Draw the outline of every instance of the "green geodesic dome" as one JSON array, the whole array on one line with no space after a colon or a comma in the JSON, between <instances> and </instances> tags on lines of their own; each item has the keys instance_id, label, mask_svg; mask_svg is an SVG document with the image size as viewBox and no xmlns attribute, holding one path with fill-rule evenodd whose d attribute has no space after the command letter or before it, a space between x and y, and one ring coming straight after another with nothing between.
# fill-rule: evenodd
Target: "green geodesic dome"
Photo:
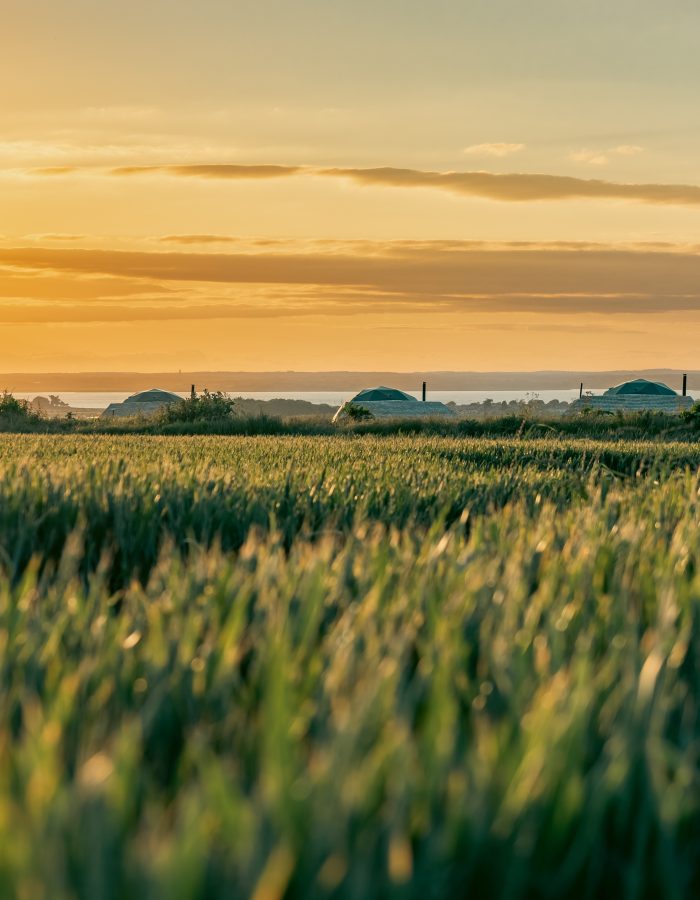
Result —
<instances>
[{"instance_id":1,"label":"green geodesic dome","mask_svg":"<svg viewBox=\"0 0 700 900\"><path fill-rule=\"evenodd\" d=\"M175 393L160 389L155 388L137 393L127 398L127 403L151 403L155 402L162 403L168 403L180 401L182 398Z\"/></svg>"},{"instance_id":2,"label":"green geodesic dome","mask_svg":"<svg viewBox=\"0 0 700 900\"><path fill-rule=\"evenodd\" d=\"M376 388L368 389L362 391L352 398L352 402L392 401L416 401L414 397L400 390L381 386Z\"/></svg>"},{"instance_id":3,"label":"green geodesic dome","mask_svg":"<svg viewBox=\"0 0 700 900\"><path fill-rule=\"evenodd\" d=\"M654 382L644 379L635 379L621 384L611 388L604 393L607 395L652 395L675 396L676 392L666 385L659 382Z\"/></svg>"}]
</instances>

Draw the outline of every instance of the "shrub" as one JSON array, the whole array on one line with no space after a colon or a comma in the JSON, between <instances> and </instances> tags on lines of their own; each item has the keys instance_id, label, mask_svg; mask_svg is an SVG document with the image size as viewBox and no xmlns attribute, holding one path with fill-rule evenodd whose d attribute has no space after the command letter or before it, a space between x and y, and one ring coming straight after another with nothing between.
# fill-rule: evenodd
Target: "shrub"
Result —
<instances>
[{"instance_id":1,"label":"shrub","mask_svg":"<svg viewBox=\"0 0 700 900\"><path fill-rule=\"evenodd\" d=\"M232 418L236 413L235 402L226 394L220 391L210 392L205 389L201 395L184 399L166 406L160 414L158 421L164 424L184 422L218 422Z\"/></svg>"},{"instance_id":2,"label":"shrub","mask_svg":"<svg viewBox=\"0 0 700 900\"><path fill-rule=\"evenodd\" d=\"M351 421L364 421L372 418L372 414L364 406L350 402L343 407L343 412Z\"/></svg>"},{"instance_id":3,"label":"shrub","mask_svg":"<svg viewBox=\"0 0 700 900\"><path fill-rule=\"evenodd\" d=\"M692 407L686 409L681 412L680 417L684 422L695 428L700 428L700 403L694 403Z\"/></svg>"},{"instance_id":4,"label":"shrub","mask_svg":"<svg viewBox=\"0 0 700 900\"><path fill-rule=\"evenodd\" d=\"M0 397L0 427L13 427L40 421L41 417L39 413L33 410L29 402L15 398L11 393L5 391Z\"/></svg>"}]
</instances>

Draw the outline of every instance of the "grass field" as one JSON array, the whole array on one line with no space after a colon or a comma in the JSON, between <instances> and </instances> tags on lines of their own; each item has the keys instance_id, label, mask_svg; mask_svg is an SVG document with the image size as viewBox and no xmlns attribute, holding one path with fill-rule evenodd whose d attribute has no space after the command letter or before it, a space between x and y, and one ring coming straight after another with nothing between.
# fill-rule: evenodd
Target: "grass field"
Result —
<instances>
[{"instance_id":1,"label":"grass field","mask_svg":"<svg viewBox=\"0 0 700 900\"><path fill-rule=\"evenodd\" d=\"M376 898L695 897L700 893L700 447L694 443L600 442L567 438L295 437L4 436L0 440L0 897L34 900L165 898Z\"/></svg>"}]
</instances>

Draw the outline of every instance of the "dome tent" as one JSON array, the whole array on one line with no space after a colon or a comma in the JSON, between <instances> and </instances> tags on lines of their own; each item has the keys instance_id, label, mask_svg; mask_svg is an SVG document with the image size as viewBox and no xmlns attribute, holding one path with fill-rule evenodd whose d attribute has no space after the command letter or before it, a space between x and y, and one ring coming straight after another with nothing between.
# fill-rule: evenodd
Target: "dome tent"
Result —
<instances>
[{"instance_id":1,"label":"dome tent","mask_svg":"<svg viewBox=\"0 0 700 900\"><path fill-rule=\"evenodd\" d=\"M442 417L455 415L454 411L441 402L433 402L419 401L414 397L400 390L381 386L376 388L366 389L361 391L349 400L343 403L334 416L333 422L343 421L353 417L353 411L358 410L369 418L398 418L409 419Z\"/></svg>"},{"instance_id":2,"label":"dome tent","mask_svg":"<svg viewBox=\"0 0 700 900\"><path fill-rule=\"evenodd\" d=\"M411 401L415 402L415 398L407 393L397 389L380 386L380 387L362 390L352 398L350 402L357 403L365 401L373 402L378 401Z\"/></svg>"},{"instance_id":3,"label":"dome tent","mask_svg":"<svg viewBox=\"0 0 700 900\"><path fill-rule=\"evenodd\" d=\"M177 402L182 399L178 394L161 389L154 388L137 393L127 398L124 402L127 403L152 403L150 402L167 403Z\"/></svg>"},{"instance_id":4,"label":"dome tent","mask_svg":"<svg viewBox=\"0 0 700 900\"><path fill-rule=\"evenodd\" d=\"M609 396L645 395L664 396L677 396L676 392L666 385L660 382L653 382L646 379L639 378L618 385L607 390L604 395Z\"/></svg>"},{"instance_id":5,"label":"dome tent","mask_svg":"<svg viewBox=\"0 0 700 900\"><path fill-rule=\"evenodd\" d=\"M666 384L638 378L620 384L610 388L601 395L583 397L572 404L571 411L576 412L586 408L607 412L632 412L653 411L677 414L693 405L694 401L692 397L685 395L680 395Z\"/></svg>"},{"instance_id":6,"label":"dome tent","mask_svg":"<svg viewBox=\"0 0 700 900\"><path fill-rule=\"evenodd\" d=\"M103 413L101 417L125 417L151 415L166 406L181 401L182 397L172 392L155 388L153 388L130 396L121 403L111 403Z\"/></svg>"}]
</instances>

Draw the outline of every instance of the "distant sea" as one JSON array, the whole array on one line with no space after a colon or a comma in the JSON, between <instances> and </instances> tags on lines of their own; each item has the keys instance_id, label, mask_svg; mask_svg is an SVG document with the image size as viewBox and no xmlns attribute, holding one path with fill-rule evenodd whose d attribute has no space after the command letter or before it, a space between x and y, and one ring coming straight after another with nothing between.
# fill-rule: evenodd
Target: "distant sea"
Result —
<instances>
[{"instance_id":1,"label":"distant sea","mask_svg":"<svg viewBox=\"0 0 700 900\"><path fill-rule=\"evenodd\" d=\"M432 401L453 402L460 404L480 403L490 398L495 403L508 402L512 400L523 400L538 399L547 402L555 399L561 401L571 401L578 398L578 389L533 391L521 390L482 391L428 391L427 399ZM312 403L337 406L352 396L352 392L333 391L323 392L265 391L267 392L232 392L231 396L236 396L263 401L277 399L302 400ZM104 409L112 402L121 402L134 392L74 392L64 391L57 395L72 408ZM49 391L15 392L16 398L32 400L37 395L48 397ZM420 392L407 392L420 399ZM180 393L185 398L189 393Z\"/></svg>"}]
</instances>

